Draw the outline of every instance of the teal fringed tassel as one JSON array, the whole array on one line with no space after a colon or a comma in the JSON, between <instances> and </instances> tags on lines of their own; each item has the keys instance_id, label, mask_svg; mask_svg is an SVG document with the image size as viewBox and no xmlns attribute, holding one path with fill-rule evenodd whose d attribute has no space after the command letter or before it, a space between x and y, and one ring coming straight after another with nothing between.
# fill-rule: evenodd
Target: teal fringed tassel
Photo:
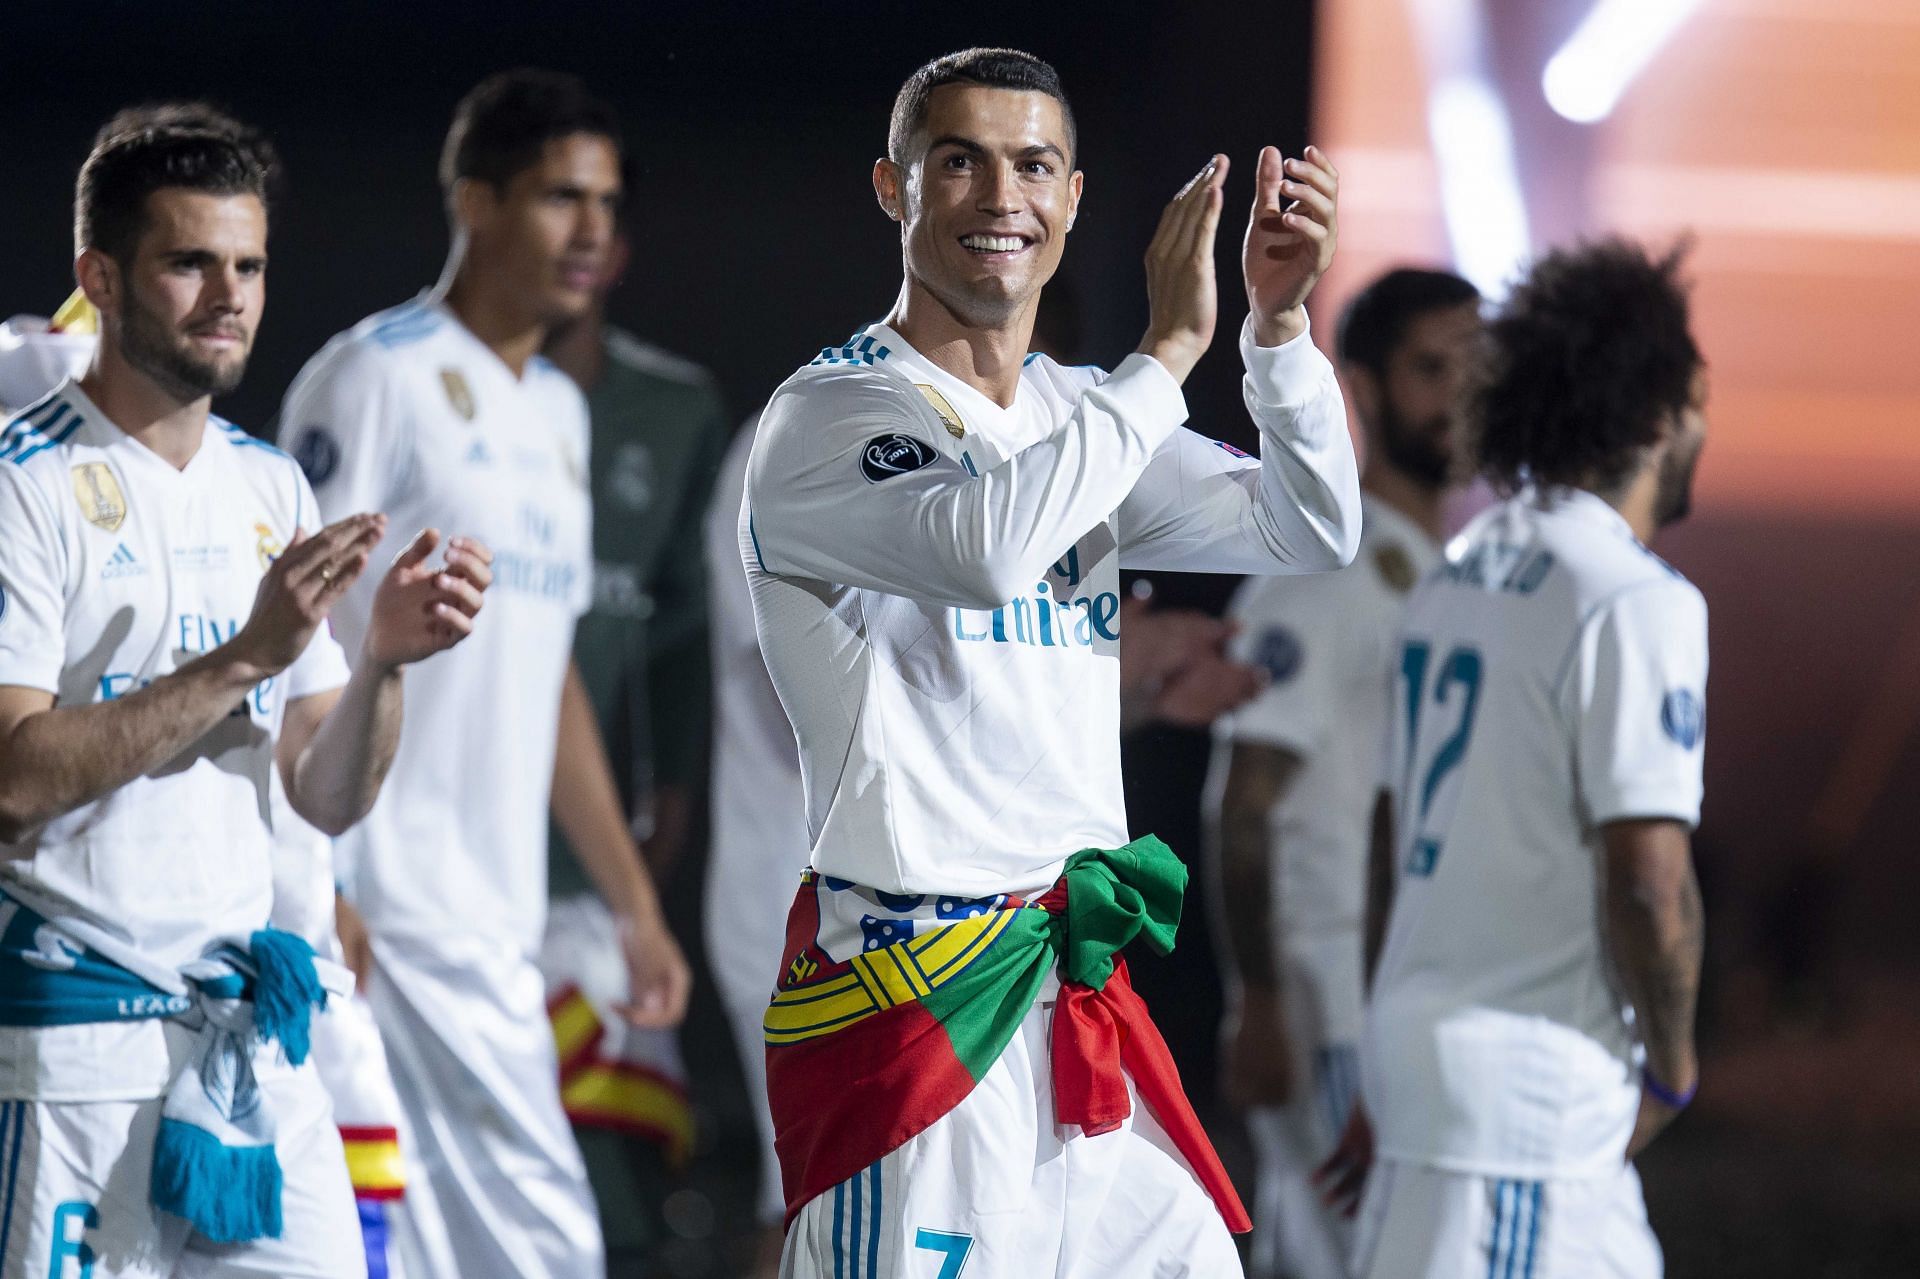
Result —
<instances>
[{"instance_id":1,"label":"teal fringed tassel","mask_svg":"<svg viewBox=\"0 0 1920 1279\"><path fill-rule=\"evenodd\" d=\"M179 1120L163 1117L157 1135L153 1160L151 1200L157 1206L189 1221L201 1235L216 1243L239 1243L263 1237L279 1237L282 1231L281 1192L282 1174L273 1145L227 1147L203 1129Z\"/></svg>"},{"instance_id":2,"label":"teal fringed tassel","mask_svg":"<svg viewBox=\"0 0 1920 1279\"><path fill-rule=\"evenodd\" d=\"M268 928L254 932L250 940L250 957L257 974L253 995L255 1028L263 1041L278 1041L291 1065L303 1064L310 1049L310 1020L313 1009L326 1007L326 993L315 972L313 948L302 938L286 931Z\"/></svg>"}]
</instances>

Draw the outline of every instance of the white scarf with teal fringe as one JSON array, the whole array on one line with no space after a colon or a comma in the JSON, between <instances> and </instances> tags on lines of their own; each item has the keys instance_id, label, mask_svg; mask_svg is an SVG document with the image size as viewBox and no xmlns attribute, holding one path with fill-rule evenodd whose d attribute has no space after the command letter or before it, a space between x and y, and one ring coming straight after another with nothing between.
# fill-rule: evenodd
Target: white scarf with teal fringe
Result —
<instances>
[{"instance_id":1,"label":"white scarf with teal fringe","mask_svg":"<svg viewBox=\"0 0 1920 1279\"><path fill-rule=\"evenodd\" d=\"M151 1199L156 1206L187 1219L206 1239L223 1244L281 1234L281 1172L274 1149L274 1124L253 1072L255 1043L277 1042L289 1063L300 1065L308 1054L310 1018L331 993L345 996L353 989L351 973L318 957L301 937L271 928L221 943L177 972L147 961L125 939L16 875L0 873L0 1025L33 1027L169 1017L198 1033L191 1054L166 1091L153 1159Z\"/></svg>"}]
</instances>

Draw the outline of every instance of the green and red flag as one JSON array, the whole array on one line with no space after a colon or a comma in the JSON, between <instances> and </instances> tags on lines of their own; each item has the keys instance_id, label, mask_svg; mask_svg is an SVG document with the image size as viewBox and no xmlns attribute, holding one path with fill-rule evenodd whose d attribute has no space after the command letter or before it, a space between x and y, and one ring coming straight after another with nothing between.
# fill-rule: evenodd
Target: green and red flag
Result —
<instances>
[{"instance_id":1,"label":"green and red flag","mask_svg":"<svg viewBox=\"0 0 1920 1279\"><path fill-rule=\"evenodd\" d=\"M1117 1128L1130 1111L1126 1079L1172 1139L1235 1233L1250 1229L1248 1217L1183 1093L1177 1071L1116 953L1137 936L1163 955L1173 948L1187 871L1159 839L1148 835L1116 850L1083 850L1069 859L1060 880L1038 900L1008 897L995 909L834 962L818 945L820 879L808 873L788 919L786 967L765 1019L768 1084L789 1223L804 1204L905 1143L959 1105L1000 1056L1043 988L1051 965L1060 964L1061 990L1055 1009L1051 1053L1057 1120L1095 1134Z\"/></svg>"}]
</instances>

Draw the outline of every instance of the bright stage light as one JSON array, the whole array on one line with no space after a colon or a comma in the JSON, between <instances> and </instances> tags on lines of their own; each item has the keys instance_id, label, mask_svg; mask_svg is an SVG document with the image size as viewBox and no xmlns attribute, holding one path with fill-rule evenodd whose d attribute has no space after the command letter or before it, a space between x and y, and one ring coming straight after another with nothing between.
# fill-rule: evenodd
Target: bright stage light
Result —
<instances>
[{"instance_id":1,"label":"bright stage light","mask_svg":"<svg viewBox=\"0 0 1920 1279\"><path fill-rule=\"evenodd\" d=\"M1698 6L1701 0L1599 0L1557 53L1548 60L1542 76L1542 89L1549 104L1563 117L1577 123L1594 123L1608 116L1631 81L1641 72L1682 23Z\"/></svg>"},{"instance_id":2,"label":"bright stage light","mask_svg":"<svg viewBox=\"0 0 1920 1279\"><path fill-rule=\"evenodd\" d=\"M1456 75L1437 82L1429 97L1429 126L1439 178L1442 209L1457 268L1490 301L1502 298L1528 258L1530 238L1527 215L1516 164L1508 115L1496 91L1477 75Z\"/></svg>"}]
</instances>

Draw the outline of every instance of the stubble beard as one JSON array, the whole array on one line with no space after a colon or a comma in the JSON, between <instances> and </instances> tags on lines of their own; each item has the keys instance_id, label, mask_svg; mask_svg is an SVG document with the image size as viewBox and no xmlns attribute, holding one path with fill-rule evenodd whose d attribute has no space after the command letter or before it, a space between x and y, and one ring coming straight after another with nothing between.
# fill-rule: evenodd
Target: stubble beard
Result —
<instances>
[{"instance_id":1,"label":"stubble beard","mask_svg":"<svg viewBox=\"0 0 1920 1279\"><path fill-rule=\"evenodd\" d=\"M129 293L123 311L119 333L122 356L132 365L177 399L184 401L225 394L237 388L244 376L248 352L243 349L238 358L227 364L194 358L180 344L179 335Z\"/></svg>"}]
</instances>

